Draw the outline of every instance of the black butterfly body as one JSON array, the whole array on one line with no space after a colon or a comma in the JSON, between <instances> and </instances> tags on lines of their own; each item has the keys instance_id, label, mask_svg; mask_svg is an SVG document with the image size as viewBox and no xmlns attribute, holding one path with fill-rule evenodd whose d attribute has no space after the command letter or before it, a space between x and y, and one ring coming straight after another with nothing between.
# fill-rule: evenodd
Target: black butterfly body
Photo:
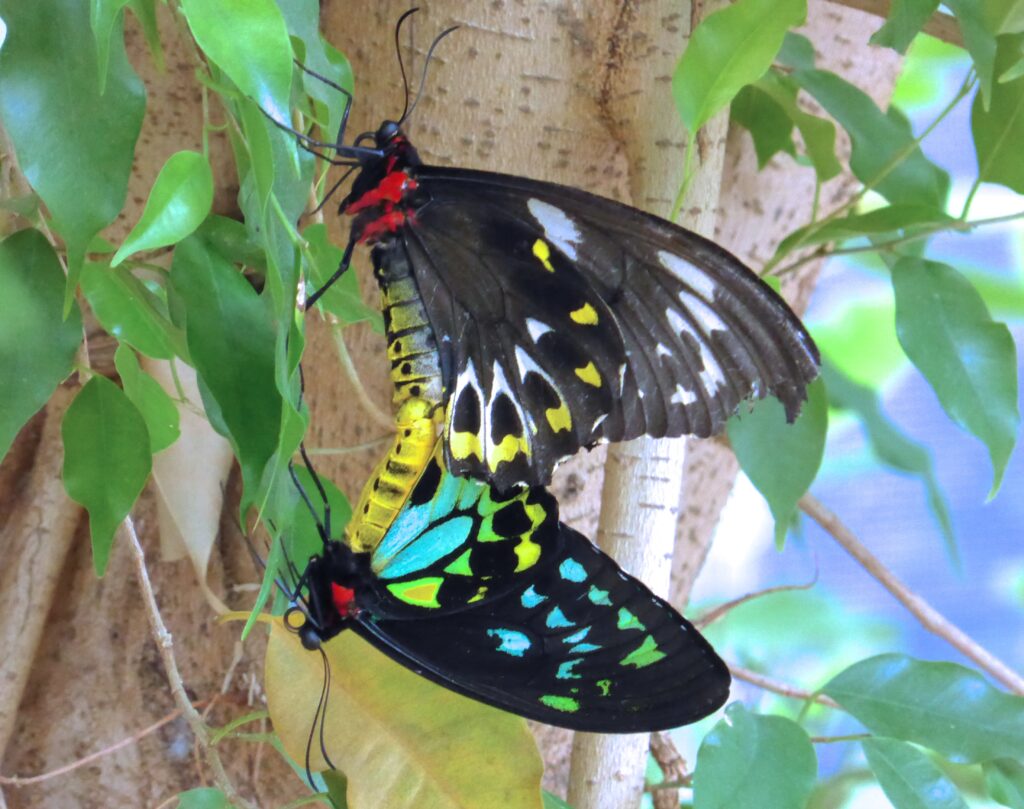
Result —
<instances>
[{"instance_id":1,"label":"black butterfly body","mask_svg":"<svg viewBox=\"0 0 1024 809\"><path fill-rule=\"evenodd\" d=\"M813 341L782 299L739 261L717 245L678 226L625 205L575 189L529 179L474 170L425 166L395 122L385 122L375 135L377 150L362 149L359 173L340 210L353 217L348 258L355 243L371 244L375 273L382 290L396 403L420 396L443 408L445 460L452 473L485 479L504 489L517 484L546 485L557 462L602 440L617 441L641 436L706 436L719 432L743 398L776 395L792 421L806 396L806 385L818 375L819 358Z\"/></svg>"},{"instance_id":2,"label":"black butterfly body","mask_svg":"<svg viewBox=\"0 0 1024 809\"><path fill-rule=\"evenodd\" d=\"M302 579L307 595L301 602L305 622L298 630L305 646L312 649L349 628L404 666L448 688L528 718L580 730L607 732L636 732L670 728L698 720L717 709L727 699L730 677L725 665L693 626L579 533L559 522L556 501L542 487L501 494L488 484L446 473L439 453L433 457L379 545L372 552L354 553L344 542L327 541L323 554L310 560Z\"/></svg>"}]
</instances>

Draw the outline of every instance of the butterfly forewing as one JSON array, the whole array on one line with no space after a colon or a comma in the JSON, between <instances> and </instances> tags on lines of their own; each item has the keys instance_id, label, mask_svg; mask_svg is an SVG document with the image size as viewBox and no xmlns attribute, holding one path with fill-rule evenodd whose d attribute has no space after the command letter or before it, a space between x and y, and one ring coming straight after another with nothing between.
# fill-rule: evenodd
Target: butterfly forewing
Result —
<instances>
[{"instance_id":1,"label":"butterfly forewing","mask_svg":"<svg viewBox=\"0 0 1024 809\"><path fill-rule=\"evenodd\" d=\"M509 176L469 170L416 166L419 205L414 220L379 249L378 262L398 256L411 267L440 350L446 408L446 459L453 472L491 480L504 489L516 483L545 484L558 460L600 440L621 440L640 436L709 435L720 431L742 398L775 394L793 418L806 396L806 384L817 375L818 355L806 331L780 298L730 254L697 235L622 204L565 187Z\"/></svg>"}]
</instances>

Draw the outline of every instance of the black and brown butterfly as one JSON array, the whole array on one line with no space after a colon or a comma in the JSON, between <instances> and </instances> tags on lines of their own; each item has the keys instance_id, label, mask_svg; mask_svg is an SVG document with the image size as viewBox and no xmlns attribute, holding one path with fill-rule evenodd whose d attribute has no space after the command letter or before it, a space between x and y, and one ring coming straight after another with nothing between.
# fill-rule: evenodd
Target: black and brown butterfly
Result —
<instances>
[{"instance_id":1,"label":"black and brown butterfly","mask_svg":"<svg viewBox=\"0 0 1024 809\"><path fill-rule=\"evenodd\" d=\"M479 480L457 477L445 470L430 416L417 436L398 444L380 468L408 467L411 440L430 448L429 460L412 480L403 503L373 548L360 544L359 526L350 526L346 542L330 539L322 507L314 510L324 544L322 552L311 559L290 594L294 605L287 624L298 632L306 648L314 649L348 628L404 666L452 690L525 717L578 730L622 733L665 729L693 722L720 708L728 696L730 677L727 667L691 624L578 532L559 522L557 502L543 487L521 487L504 493Z\"/></svg>"},{"instance_id":2,"label":"black and brown butterfly","mask_svg":"<svg viewBox=\"0 0 1024 809\"><path fill-rule=\"evenodd\" d=\"M794 419L819 368L818 352L806 330L781 297L725 249L679 226L626 205L576 189L527 178L474 170L423 165L401 125L411 111L407 102L402 116L344 146L344 126L334 145L335 161L359 171L339 210L352 218L349 242L335 279L348 268L355 244L371 245L376 279L381 287L396 405L413 396L434 402L443 421L445 461L452 473L482 478L504 489L514 484L546 485L556 464L586 446L642 436L709 436L720 431L743 399L773 395L783 402L788 420ZM311 306L324 289L309 297Z\"/></svg>"}]
</instances>

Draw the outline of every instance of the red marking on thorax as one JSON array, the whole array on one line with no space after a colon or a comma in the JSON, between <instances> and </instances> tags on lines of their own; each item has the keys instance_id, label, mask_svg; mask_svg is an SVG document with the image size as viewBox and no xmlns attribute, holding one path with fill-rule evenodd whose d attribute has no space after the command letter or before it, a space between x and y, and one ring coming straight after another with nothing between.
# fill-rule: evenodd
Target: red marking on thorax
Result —
<instances>
[{"instance_id":1,"label":"red marking on thorax","mask_svg":"<svg viewBox=\"0 0 1024 809\"><path fill-rule=\"evenodd\" d=\"M356 611L355 602L355 590L332 582L331 586L333 602L342 618L346 618L352 616Z\"/></svg>"},{"instance_id":2,"label":"red marking on thorax","mask_svg":"<svg viewBox=\"0 0 1024 809\"><path fill-rule=\"evenodd\" d=\"M351 215L376 205L382 205L386 213L390 211L393 206L401 201L406 191L413 190L417 187L417 182L403 171L393 171L387 174L375 188L369 190L345 209L346 214Z\"/></svg>"}]
</instances>

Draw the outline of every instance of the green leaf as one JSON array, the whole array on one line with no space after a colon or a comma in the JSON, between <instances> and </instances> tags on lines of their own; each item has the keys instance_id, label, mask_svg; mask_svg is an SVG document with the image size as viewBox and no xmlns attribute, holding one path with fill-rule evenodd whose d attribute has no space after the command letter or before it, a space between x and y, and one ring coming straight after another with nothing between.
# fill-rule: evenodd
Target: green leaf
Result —
<instances>
[{"instance_id":1,"label":"green leaf","mask_svg":"<svg viewBox=\"0 0 1024 809\"><path fill-rule=\"evenodd\" d=\"M939 6L939 0L893 0L887 20L883 26L873 34L869 41L873 45L889 47L902 54L906 52L907 48Z\"/></svg>"},{"instance_id":2,"label":"green leaf","mask_svg":"<svg viewBox=\"0 0 1024 809\"><path fill-rule=\"evenodd\" d=\"M766 72L780 49L787 30L803 23L807 15L806 0L740 0L706 17L693 31L688 45L675 70L672 81L673 96L683 121L691 133L695 132L715 114L730 103L742 87L754 82Z\"/></svg>"},{"instance_id":3,"label":"green leaf","mask_svg":"<svg viewBox=\"0 0 1024 809\"><path fill-rule=\"evenodd\" d=\"M792 137L793 123L785 111L774 99L755 84L743 87L732 102L730 113L733 121L749 131L753 140L759 169L763 168L776 153L783 152L795 157L796 149Z\"/></svg>"},{"instance_id":4,"label":"green leaf","mask_svg":"<svg viewBox=\"0 0 1024 809\"><path fill-rule=\"evenodd\" d=\"M1012 809L1024 809L1024 764L1008 759L1000 759L990 762L986 762L983 766L986 790L993 800Z\"/></svg>"},{"instance_id":5,"label":"green leaf","mask_svg":"<svg viewBox=\"0 0 1024 809\"><path fill-rule=\"evenodd\" d=\"M276 121L285 126L290 126L289 103L292 69L292 50L284 19L274 0L182 0L181 6L195 39L207 57L221 69L238 87Z\"/></svg>"},{"instance_id":6,"label":"green leaf","mask_svg":"<svg viewBox=\"0 0 1024 809\"><path fill-rule=\"evenodd\" d=\"M153 455L174 443L180 435L178 410L174 402L159 383L142 369L133 350L121 344L115 352L115 365L124 387L125 394L141 413L145 421L150 440L150 450Z\"/></svg>"},{"instance_id":7,"label":"green leaf","mask_svg":"<svg viewBox=\"0 0 1024 809\"><path fill-rule=\"evenodd\" d=\"M327 788L329 798L335 809L348 809L347 793L348 787L348 779L344 774L335 770L325 770L320 775Z\"/></svg>"},{"instance_id":8,"label":"green leaf","mask_svg":"<svg viewBox=\"0 0 1024 809\"><path fill-rule=\"evenodd\" d=\"M542 792L543 805L543 809L572 809L571 805L559 797L544 789Z\"/></svg>"},{"instance_id":9,"label":"green leaf","mask_svg":"<svg viewBox=\"0 0 1024 809\"><path fill-rule=\"evenodd\" d=\"M1024 698L997 690L975 671L953 663L920 661L900 654L883 654L856 663L832 679L822 690L837 701L872 732L923 745L958 763L974 763L1006 757L1024 757Z\"/></svg>"},{"instance_id":10,"label":"green leaf","mask_svg":"<svg viewBox=\"0 0 1024 809\"><path fill-rule=\"evenodd\" d=\"M180 243L176 249L171 272L171 286L183 302L187 313L186 336L193 364L204 386L204 404L214 404L241 466L245 488L243 507L257 501L264 469L277 448L281 426L282 399L275 383L275 333L259 295L236 269L207 246L200 231ZM217 428L218 420L211 415L211 422ZM207 402L207 391L213 401Z\"/></svg>"},{"instance_id":11,"label":"green leaf","mask_svg":"<svg viewBox=\"0 0 1024 809\"><path fill-rule=\"evenodd\" d=\"M113 258L111 264L115 267L133 253L174 244L193 232L205 219L211 208L213 197L213 176L205 155L190 151L181 151L171 156L162 168L155 181L141 217Z\"/></svg>"},{"instance_id":12,"label":"green leaf","mask_svg":"<svg viewBox=\"0 0 1024 809\"><path fill-rule=\"evenodd\" d=\"M827 429L827 400L823 382L819 379L808 386L808 399L794 424L786 424L784 408L776 398L769 397L754 404L750 412L738 414L729 420L727 427L729 439L744 472L767 501L775 521L775 542L781 546L788 527L795 513L797 502L813 481L822 460Z\"/></svg>"},{"instance_id":13,"label":"green leaf","mask_svg":"<svg viewBox=\"0 0 1024 809\"><path fill-rule=\"evenodd\" d=\"M788 30L784 37L782 46L776 58L776 62L782 66L797 69L813 69L815 65L815 57L814 46L806 36Z\"/></svg>"},{"instance_id":14,"label":"green leaf","mask_svg":"<svg viewBox=\"0 0 1024 809\"><path fill-rule=\"evenodd\" d=\"M9 27L0 54L0 117L14 145L21 171L45 203L67 246L69 276L64 309L69 310L87 245L94 235L114 220L123 205L145 106L144 87L127 60L121 31L123 14L111 27L109 62L105 92L100 93L98 56L91 30L88 4L75 0L0 0L0 15Z\"/></svg>"},{"instance_id":15,"label":"green leaf","mask_svg":"<svg viewBox=\"0 0 1024 809\"><path fill-rule=\"evenodd\" d=\"M957 19L963 40L974 64L984 105L988 106L992 92L995 69L996 45L996 31L991 28L981 4L976 0L942 0Z\"/></svg>"},{"instance_id":16,"label":"green leaf","mask_svg":"<svg viewBox=\"0 0 1024 809\"><path fill-rule=\"evenodd\" d=\"M323 502L312 476L306 467L297 465L293 470L315 511L315 516L301 497L296 498L293 506L294 514L285 543L290 558L300 570L304 569L312 556L323 551L323 543L316 525L325 525ZM345 527L350 520L352 509L347 497L330 480L318 475L321 484L324 488L331 508L331 517L328 536L333 539L342 536ZM291 488L294 484L289 480L286 485Z\"/></svg>"},{"instance_id":17,"label":"green leaf","mask_svg":"<svg viewBox=\"0 0 1024 809\"><path fill-rule=\"evenodd\" d=\"M182 332L168 320L163 302L129 271L124 268L111 269L105 264L87 262L84 267L81 280L82 289L95 315L106 331L121 341L129 344L147 356L158 359L169 359L176 355L188 358L187 349Z\"/></svg>"},{"instance_id":18,"label":"green leaf","mask_svg":"<svg viewBox=\"0 0 1024 809\"><path fill-rule=\"evenodd\" d=\"M90 0L90 21L95 41L97 53L98 75L100 93L104 93L109 57L111 36L122 9L129 0Z\"/></svg>"},{"instance_id":19,"label":"green leaf","mask_svg":"<svg viewBox=\"0 0 1024 809\"><path fill-rule=\"evenodd\" d=\"M218 789L209 787L191 789L178 795L178 803L176 809L232 809L232 806L222 791Z\"/></svg>"},{"instance_id":20,"label":"green leaf","mask_svg":"<svg viewBox=\"0 0 1024 809\"><path fill-rule=\"evenodd\" d=\"M139 22L153 61L158 70L163 72L165 68L162 45L159 36L158 24L156 14L156 0L128 0L128 5Z\"/></svg>"},{"instance_id":21,"label":"green leaf","mask_svg":"<svg viewBox=\"0 0 1024 809\"><path fill-rule=\"evenodd\" d=\"M913 746L894 739L877 738L864 740L862 746L869 765L877 778L881 787L895 809L969 809L954 784L929 758Z\"/></svg>"},{"instance_id":22,"label":"green leaf","mask_svg":"<svg viewBox=\"0 0 1024 809\"><path fill-rule=\"evenodd\" d=\"M780 716L755 714L747 711L741 703L732 703L726 710L726 716L705 737L699 749L693 778L694 792L694 809L737 809L741 807L756 807L760 809L804 809L813 787L817 772L816 755L806 732L795 722Z\"/></svg>"},{"instance_id":23,"label":"green leaf","mask_svg":"<svg viewBox=\"0 0 1024 809\"><path fill-rule=\"evenodd\" d=\"M982 15L988 29L996 34L1011 34L1024 32L1024 0L981 0Z\"/></svg>"},{"instance_id":24,"label":"green leaf","mask_svg":"<svg viewBox=\"0 0 1024 809\"><path fill-rule=\"evenodd\" d=\"M808 156L814 166L819 180L823 182L836 176L841 172L842 167L835 155L835 144L836 134L835 127L831 122L806 112L797 104L798 86L792 79L774 71L769 71L754 85L770 96L782 109L799 130Z\"/></svg>"},{"instance_id":25,"label":"green leaf","mask_svg":"<svg viewBox=\"0 0 1024 809\"><path fill-rule=\"evenodd\" d=\"M941 529L950 558L958 563L958 553L947 499L938 482L929 450L905 434L884 414L877 394L872 390L855 382L826 360L822 367L822 375L828 391L830 406L852 410L859 417L875 456L888 467L918 477L926 488L928 504Z\"/></svg>"},{"instance_id":26,"label":"green leaf","mask_svg":"<svg viewBox=\"0 0 1024 809\"><path fill-rule=\"evenodd\" d=\"M542 764L533 739L522 719L443 689L394 662L351 632L343 632L324 646L331 669L330 706L324 717L325 750L335 765L348 776L348 799L353 807L387 807L391 809L457 809L464 807L515 807L519 809L540 809ZM320 655L303 648L296 634L276 620L271 623L264 677L269 710L274 728L289 754L297 761L303 761L323 682L324 668ZM312 767L320 770L326 765L314 744Z\"/></svg>"},{"instance_id":27,"label":"green leaf","mask_svg":"<svg viewBox=\"0 0 1024 809\"><path fill-rule=\"evenodd\" d=\"M36 230L27 229L15 233L0 242L0 375L3 382L0 397L0 460L4 457L18 432L27 420L45 404L59 383L71 373L75 356L83 337L81 316L78 307L73 307L66 320L62 315L65 278L56 255L45 237Z\"/></svg>"},{"instance_id":28,"label":"green leaf","mask_svg":"<svg viewBox=\"0 0 1024 809\"><path fill-rule=\"evenodd\" d=\"M143 417L118 386L104 377L94 375L70 404L62 423L62 433L65 453L63 477L68 496L86 508L89 518L95 572L100 576L105 572L116 528L128 514L142 490L151 469L149 438Z\"/></svg>"},{"instance_id":29,"label":"green leaf","mask_svg":"<svg viewBox=\"0 0 1024 809\"><path fill-rule=\"evenodd\" d=\"M908 357L927 379L951 419L986 444L993 467L993 482L990 497L996 493L1015 443L1020 420L1017 404L1017 371L1016 348L1012 335L1004 324L993 321L981 297L966 278L948 265L911 257L902 257L893 268L892 275L896 304L897 336Z\"/></svg>"},{"instance_id":30,"label":"green leaf","mask_svg":"<svg viewBox=\"0 0 1024 809\"><path fill-rule=\"evenodd\" d=\"M779 245L776 255L782 256L799 247L806 247L831 242L840 242L856 238L902 231L906 234L922 228L932 228L938 225L951 224L956 221L939 209L928 206L909 204L899 204L882 207L866 213L848 215L839 219L828 220L822 223L807 225L789 234Z\"/></svg>"},{"instance_id":31,"label":"green leaf","mask_svg":"<svg viewBox=\"0 0 1024 809\"><path fill-rule=\"evenodd\" d=\"M822 106L849 134L852 142L851 169L862 182L872 187L892 203L924 206L944 210L949 183L948 175L928 160L914 143L913 134L907 121L893 108L884 114L865 93L834 73L818 70L797 70L792 75L793 79L816 99Z\"/></svg>"},{"instance_id":32,"label":"green leaf","mask_svg":"<svg viewBox=\"0 0 1024 809\"><path fill-rule=\"evenodd\" d=\"M383 333L383 321L380 313L363 302L355 272L349 271L336 281L318 301L317 306L335 316L343 326L368 320L376 333ZM311 262L304 266L313 291L324 285L338 268L344 251L331 242L325 224L312 224L303 231L303 236L308 243Z\"/></svg>"},{"instance_id":33,"label":"green leaf","mask_svg":"<svg viewBox=\"0 0 1024 809\"><path fill-rule=\"evenodd\" d=\"M992 88L991 101L986 111L980 95L975 98L972 109L971 127L978 163L978 176L981 181L1001 184L1019 193L1024 193L1024 160L1020 160L1020 146L1024 139L1024 81L1017 80L997 84ZM1018 36L1000 37L996 69L1002 71L1009 69L1020 55L1024 37Z\"/></svg>"}]
</instances>

